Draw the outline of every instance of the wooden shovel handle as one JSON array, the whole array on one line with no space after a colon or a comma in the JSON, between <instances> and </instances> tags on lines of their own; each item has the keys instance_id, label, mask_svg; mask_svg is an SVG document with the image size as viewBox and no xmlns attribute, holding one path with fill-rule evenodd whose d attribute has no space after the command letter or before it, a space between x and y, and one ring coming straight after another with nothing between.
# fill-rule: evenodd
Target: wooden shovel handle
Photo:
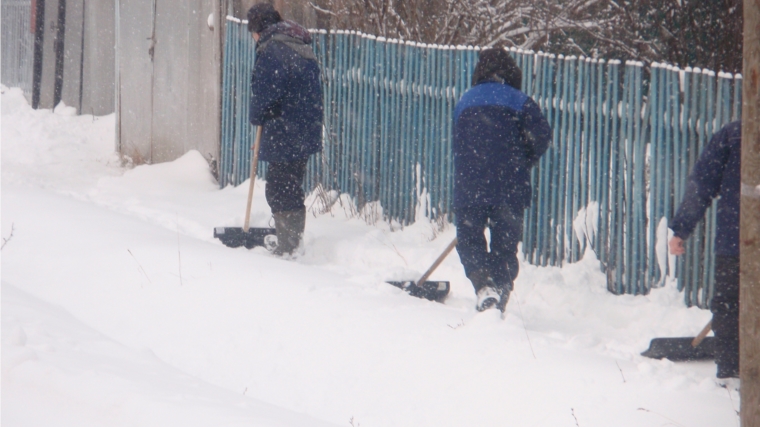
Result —
<instances>
[{"instance_id":1,"label":"wooden shovel handle","mask_svg":"<svg viewBox=\"0 0 760 427\"><path fill-rule=\"evenodd\" d=\"M246 210L243 227L243 231L247 233L249 229L249 224L252 200L254 189L254 184L257 171L258 157L261 136L263 126L258 126L254 144L252 148L253 152L251 163L251 170L250 183Z\"/></svg>"},{"instance_id":2,"label":"wooden shovel handle","mask_svg":"<svg viewBox=\"0 0 760 427\"><path fill-rule=\"evenodd\" d=\"M452 242L448 245L442 253L416 283L420 288L429 277L443 261L448 255L456 246L458 242L458 238L454 238Z\"/></svg>"},{"instance_id":3,"label":"wooden shovel handle","mask_svg":"<svg viewBox=\"0 0 760 427\"><path fill-rule=\"evenodd\" d=\"M701 332L697 335L691 343L692 347L696 347L702 342L709 332L710 332L711 328L712 320L705 325L705 326Z\"/></svg>"}]
</instances>

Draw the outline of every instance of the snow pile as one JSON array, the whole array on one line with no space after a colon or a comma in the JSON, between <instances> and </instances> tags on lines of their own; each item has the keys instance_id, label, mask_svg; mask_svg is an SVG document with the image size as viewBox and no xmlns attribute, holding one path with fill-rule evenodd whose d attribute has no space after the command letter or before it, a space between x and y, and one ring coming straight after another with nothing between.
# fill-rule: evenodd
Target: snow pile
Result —
<instances>
[{"instance_id":1,"label":"snow pile","mask_svg":"<svg viewBox=\"0 0 760 427\"><path fill-rule=\"evenodd\" d=\"M614 296L606 291L606 281L590 251L581 262L556 269L523 264L503 322L497 312L476 313L474 293L454 252L431 278L452 281L452 292L445 305L412 298L383 281L390 279L416 279L454 237L454 229L423 221L396 231L383 222L370 225L356 216L348 198L340 197L328 212L308 215L304 253L292 261L279 260L263 249L229 249L212 238L213 227L242 225L247 187L218 189L201 155L193 151L174 162L126 169L114 153L114 117L70 116L30 108L18 89L2 89L2 235L7 241L2 251L2 421L4 425L117 425L412 426L514 425L649 426L674 422L690 426L734 425L739 398L731 381L726 389L716 382L712 362L679 364L639 357L654 336L694 336L710 318L708 311L684 308L681 295L669 284L647 296ZM267 226L271 216L263 196L264 182L256 182L251 225ZM306 206L317 206L317 195L311 195Z\"/></svg>"}]
</instances>

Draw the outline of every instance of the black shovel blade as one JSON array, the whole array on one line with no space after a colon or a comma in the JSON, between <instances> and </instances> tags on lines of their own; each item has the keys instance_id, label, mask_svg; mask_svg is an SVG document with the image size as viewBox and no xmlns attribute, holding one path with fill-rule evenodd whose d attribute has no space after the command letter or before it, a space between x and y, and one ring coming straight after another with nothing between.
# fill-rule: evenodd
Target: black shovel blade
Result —
<instances>
[{"instance_id":1,"label":"black shovel blade","mask_svg":"<svg viewBox=\"0 0 760 427\"><path fill-rule=\"evenodd\" d=\"M258 246L266 247L265 238L270 235L276 236L276 230L273 228L251 228L246 232L240 227L216 227L214 230L214 237L219 239L225 245L232 248L243 246L249 249Z\"/></svg>"},{"instance_id":2,"label":"black shovel blade","mask_svg":"<svg viewBox=\"0 0 760 427\"><path fill-rule=\"evenodd\" d=\"M651 340L649 349L640 354L643 356L656 359L661 359L666 358L674 362L685 361L712 360L715 356L715 341L714 337L707 337L696 347L692 346L693 337L680 337L678 338L656 338Z\"/></svg>"},{"instance_id":3,"label":"black shovel blade","mask_svg":"<svg viewBox=\"0 0 760 427\"><path fill-rule=\"evenodd\" d=\"M387 283L402 289L412 296L426 299L437 302L443 303L448 295L450 289L450 285L449 281L425 281L422 286L418 286L415 281L387 281Z\"/></svg>"}]
</instances>

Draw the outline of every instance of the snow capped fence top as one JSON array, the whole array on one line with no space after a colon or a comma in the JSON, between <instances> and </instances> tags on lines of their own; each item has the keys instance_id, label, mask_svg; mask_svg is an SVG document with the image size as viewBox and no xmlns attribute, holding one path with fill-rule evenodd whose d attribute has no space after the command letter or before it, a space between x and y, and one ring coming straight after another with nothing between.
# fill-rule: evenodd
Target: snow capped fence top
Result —
<instances>
[{"instance_id":1,"label":"snow capped fence top","mask_svg":"<svg viewBox=\"0 0 760 427\"><path fill-rule=\"evenodd\" d=\"M688 305L706 306L712 291L712 243L716 210L712 209L689 241L688 256L680 258L675 268L667 263L666 218L670 218L681 199L687 175L708 138L725 123L739 118L741 101L741 76L666 65L559 55L515 49L509 49L522 71L522 90L537 102L552 126L553 144L532 172L533 202L525 214L523 250L529 262L547 266L580 260L588 246L595 252L608 276L609 289L616 293L645 293L676 274ZM439 46L373 36L353 31L313 31L313 47L321 66L325 106L324 151L309 160L306 189L322 188L352 195L359 207L377 201L386 219L407 225L419 215L450 221L452 186L451 130L455 103L470 86L480 46ZM248 178L253 129L248 123L249 82L254 60L254 43L243 21L228 17L224 60L222 134L220 185L239 184Z\"/></svg>"}]
</instances>

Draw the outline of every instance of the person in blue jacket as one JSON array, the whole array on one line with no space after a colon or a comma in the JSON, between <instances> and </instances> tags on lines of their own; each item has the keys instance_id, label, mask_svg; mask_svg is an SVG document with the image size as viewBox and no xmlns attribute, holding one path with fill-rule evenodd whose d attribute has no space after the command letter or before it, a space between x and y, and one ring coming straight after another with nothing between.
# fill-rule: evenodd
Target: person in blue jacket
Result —
<instances>
[{"instance_id":1,"label":"person in blue jacket","mask_svg":"<svg viewBox=\"0 0 760 427\"><path fill-rule=\"evenodd\" d=\"M472 283L477 297L476 309L481 311L494 307L504 311L518 271L517 246L522 236L524 209L530 205L531 197L530 171L550 145L551 129L539 107L531 98L521 91L521 70L505 49L492 48L481 51L472 79L473 87L464 94L455 107L453 141L454 169L454 198L453 203L458 242L457 250L468 278ZM484 234L486 227L490 232L490 249Z\"/></svg>"},{"instance_id":2,"label":"person in blue jacket","mask_svg":"<svg viewBox=\"0 0 760 427\"><path fill-rule=\"evenodd\" d=\"M707 208L712 204L712 199L719 196L715 242L715 287L710 306L713 315L712 326L717 344L715 358L717 366L717 378L739 377L739 323L738 319L739 301L739 230L740 212L741 122L737 121L726 125L714 135L701 154L689 177L683 198L675 215L669 224L674 236L669 240L669 251L676 256L685 254L684 241L690 236L697 224L703 217Z\"/></svg>"},{"instance_id":3,"label":"person in blue jacket","mask_svg":"<svg viewBox=\"0 0 760 427\"><path fill-rule=\"evenodd\" d=\"M312 37L307 30L294 22L282 20L280 14L268 3L258 3L248 10L248 28L256 42L256 59L251 81L250 120L251 124L263 127L260 145L260 160L268 162L265 196L274 216L278 243L274 253L281 255L292 253L300 244L305 226L305 213L303 185L308 157L322 150L323 99L319 65L310 45Z\"/></svg>"}]
</instances>

